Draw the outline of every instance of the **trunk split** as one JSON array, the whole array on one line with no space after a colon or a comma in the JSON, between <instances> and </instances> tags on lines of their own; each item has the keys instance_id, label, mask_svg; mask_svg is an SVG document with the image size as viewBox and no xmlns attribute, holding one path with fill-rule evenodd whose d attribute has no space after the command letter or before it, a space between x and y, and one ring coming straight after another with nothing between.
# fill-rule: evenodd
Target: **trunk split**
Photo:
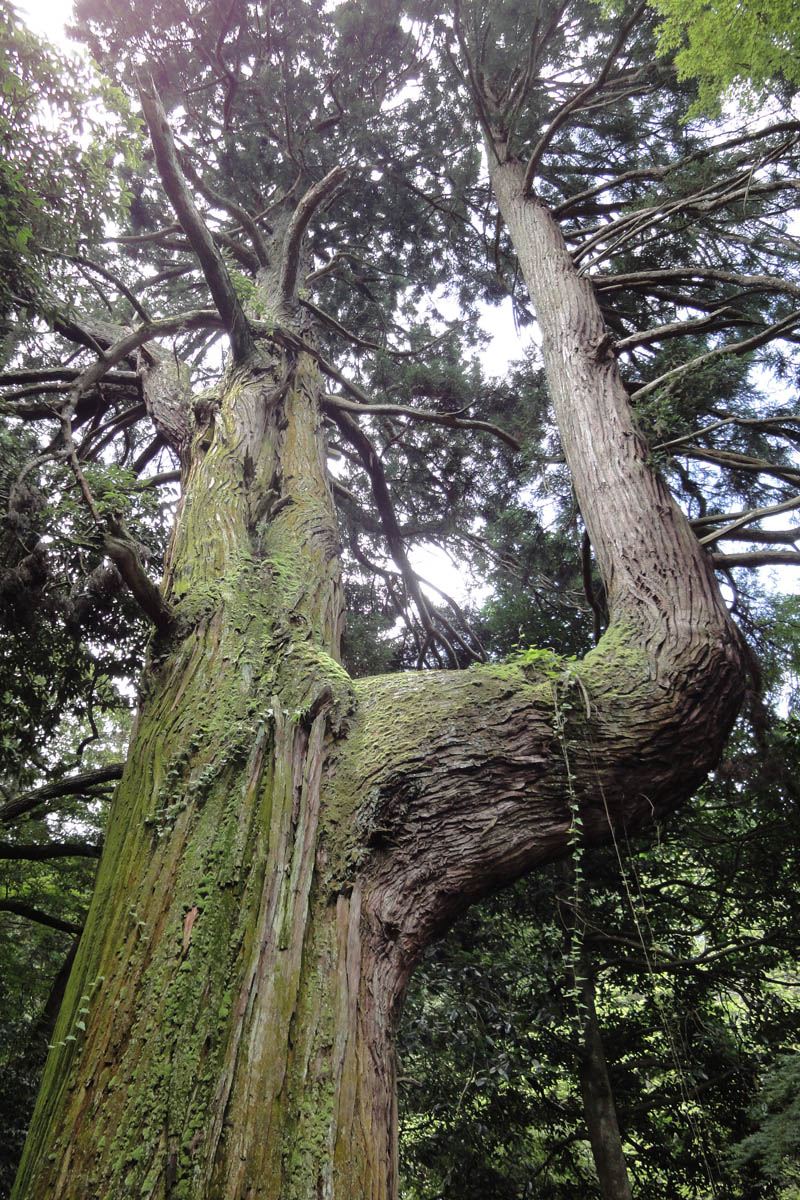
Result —
<instances>
[{"instance_id":1,"label":"trunk split","mask_svg":"<svg viewBox=\"0 0 800 1200\"><path fill-rule=\"evenodd\" d=\"M155 639L126 771L115 800L92 907L64 1004L14 1196L44 1197L390 1200L396 1193L393 1033L405 984L422 947L467 903L568 850L575 805L580 804L587 842L605 839L610 827L673 808L712 766L738 706L742 672L738 644L704 555L647 460L647 448L635 430L589 283L577 277L553 219L535 200L522 198L520 165L506 162L494 170L494 184L542 325L547 369L567 457L609 593L610 630L583 662L570 665L548 654L467 670L350 681L337 662L342 610L334 513L325 474L317 369L308 355L291 356L265 340L228 375L219 393L195 401L192 427L176 435L186 466L184 497L163 587L176 616L175 631ZM164 408L164 430L180 424L162 371L150 397Z\"/></svg>"}]
</instances>

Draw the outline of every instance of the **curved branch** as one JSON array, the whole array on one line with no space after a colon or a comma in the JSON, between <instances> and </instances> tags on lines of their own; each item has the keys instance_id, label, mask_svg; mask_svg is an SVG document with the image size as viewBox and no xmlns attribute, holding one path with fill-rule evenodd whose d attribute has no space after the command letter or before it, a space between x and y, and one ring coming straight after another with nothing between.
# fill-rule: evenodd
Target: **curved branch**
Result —
<instances>
[{"instance_id":1,"label":"curved branch","mask_svg":"<svg viewBox=\"0 0 800 1200\"><path fill-rule=\"evenodd\" d=\"M78 934L82 932L82 926L72 922L64 920L46 913L32 905L19 901L6 899L0 901L0 912L8 912L38 923L61 931Z\"/></svg>"},{"instance_id":2,"label":"curved branch","mask_svg":"<svg viewBox=\"0 0 800 1200\"><path fill-rule=\"evenodd\" d=\"M800 497L796 496L780 504L769 506L763 509L753 509L740 515L721 528L699 539L701 545L707 545L723 538L729 538L738 531L743 530L741 540L752 540L751 534L756 531L744 532L745 527L766 516L792 510L800 506ZM794 535L793 541L800 537L800 529L788 531ZM780 540L779 531L775 531L775 541ZM772 531L758 531L768 536Z\"/></svg>"},{"instance_id":3,"label":"curved branch","mask_svg":"<svg viewBox=\"0 0 800 1200\"><path fill-rule=\"evenodd\" d=\"M444 646L453 665L457 665L456 655L447 638L435 628L425 598L420 589L419 581L408 559L401 531L395 514L382 464L370 441L352 417L335 406L328 405L328 411L343 435L354 447L370 479L384 533L392 556L418 611L426 636L426 645L435 640Z\"/></svg>"},{"instance_id":4,"label":"curved branch","mask_svg":"<svg viewBox=\"0 0 800 1200\"><path fill-rule=\"evenodd\" d=\"M766 517L782 513L800 507L800 496L794 496L778 504L726 514L712 514L694 519L690 523L695 532L701 527L730 522L726 527L732 529L752 523Z\"/></svg>"},{"instance_id":5,"label":"curved branch","mask_svg":"<svg viewBox=\"0 0 800 1200\"><path fill-rule=\"evenodd\" d=\"M359 394L365 397L366 402L353 403L328 393L323 396L324 406L329 409L335 407L343 411L366 414L368 413L400 417L425 423L431 423L447 427L478 430L489 433L498 438L515 451L520 451L522 444L513 435L490 422L461 417L456 414L442 413L400 405L376 403L369 402L362 390L357 388ZM348 390L353 390L348 381L342 386L348 386ZM344 380L345 376L340 376L340 382Z\"/></svg>"},{"instance_id":6,"label":"curved branch","mask_svg":"<svg viewBox=\"0 0 800 1200\"><path fill-rule=\"evenodd\" d=\"M50 249L45 249L46 253L81 266L96 272L116 287L119 292L125 297L142 320L146 322L151 319L150 315L141 303L125 284L112 272L107 268L82 255L68 253Z\"/></svg>"},{"instance_id":7,"label":"curved branch","mask_svg":"<svg viewBox=\"0 0 800 1200\"><path fill-rule=\"evenodd\" d=\"M697 281L701 284L720 282L729 283L737 287L763 291L784 293L800 299L800 286L789 279L757 274L744 274L723 269L687 266L679 268L667 268L617 274L589 276L599 292L621 290L640 285L646 286L662 282Z\"/></svg>"},{"instance_id":8,"label":"curved branch","mask_svg":"<svg viewBox=\"0 0 800 1200\"><path fill-rule=\"evenodd\" d=\"M297 204L284 238L280 276L280 295L283 303L288 304L294 299L300 263L302 239L314 212L345 178L348 172L343 166L337 165L325 177L306 191Z\"/></svg>"},{"instance_id":9,"label":"curved branch","mask_svg":"<svg viewBox=\"0 0 800 1200\"><path fill-rule=\"evenodd\" d=\"M135 542L119 522L111 522L111 530L103 534L103 550L116 565L122 577L142 610L149 618L160 633L168 634L173 630L175 621L173 611L164 598L159 588L148 576L141 561Z\"/></svg>"},{"instance_id":10,"label":"curved branch","mask_svg":"<svg viewBox=\"0 0 800 1200\"><path fill-rule=\"evenodd\" d=\"M800 416L785 414L756 418L728 417L722 418L702 428L662 443L657 444L653 447L654 451L673 449L680 445L693 442L697 438L704 436L721 428L732 425L745 428L767 431L773 426L777 427L776 432L780 435L782 427L796 423L800 424ZM786 430L784 436L791 438L792 435Z\"/></svg>"},{"instance_id":11,"label":"curved branch","mask_svg":"<svg viewBox=\"0 0 800 1200\"><path fill-rule=\"evenodd\" d=\"M163 186L190 243L198 258L219 314L229 335L235 361L242 361L252 354L254 346L248 322L221 255L187 188L165 112L152 81L147 88L140 77L138 84L142 109L149 128L157 165Z\"/></svg>"},{"instance_id":12,"label":"curved branch","mask_svg":"<svg viewBox=\"0 0 800 1200\"><path fill-rule=\"evenodd\" d=\"M0 822L7 823L44 805L52 807L48 802L52 800L77 796L96 798L95 789L109 783L118 781L122 775L124 763L118 762L44 785L31 791L26 792L7 801L0 808Z\"/></svg>"}]
</instances>

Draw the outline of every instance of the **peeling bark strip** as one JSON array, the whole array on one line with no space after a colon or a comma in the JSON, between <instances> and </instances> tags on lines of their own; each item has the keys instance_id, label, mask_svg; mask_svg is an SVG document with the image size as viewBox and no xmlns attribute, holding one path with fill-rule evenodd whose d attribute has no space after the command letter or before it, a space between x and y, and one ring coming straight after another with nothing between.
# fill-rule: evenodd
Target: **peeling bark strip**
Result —
<instances>
[{"instance_id":1,"label":"peeling bark strip","mask_svg":"<svg viewBox=\"0 0 800 1200\"><path fill-rule=\"evenodd\" d=\"M325 468L319 369L313 353L265 335L184 424L179 379L162 370L147 399L164 434L177 440L185 466L184 496L161 589L175 621L154 643L141 710L111 817L91 911L68 987L14 1196L18 1199L201 1200L392 1200L397 1188L393 1037L406 983L421 950L465 904L568 851L578 803L587 844L607 839L610 829L667 811L686 798L713 764L738 707L743 675L740 649L703 553L650 464L607 344L590 283L578 277L551 214L525 192L523 167L499 155L493 182L543 329L546 368L566 454L608 593L612 622L597 647L577 664L537 651L510 663L351 682L338 662L342 607L336 525ZM261 279L268 294L280 294L280 264Z\"/></svg>"}]
</instances>

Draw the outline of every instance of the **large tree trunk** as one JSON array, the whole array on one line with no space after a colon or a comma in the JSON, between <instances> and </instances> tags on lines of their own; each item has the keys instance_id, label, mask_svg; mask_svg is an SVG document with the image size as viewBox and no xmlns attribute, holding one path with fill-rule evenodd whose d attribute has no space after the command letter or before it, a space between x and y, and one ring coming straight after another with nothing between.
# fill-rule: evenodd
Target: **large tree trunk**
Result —
<instances>
[{"instance_id":1,"label":"large tree trunk","mask_svg":"<svg viewBox=\"0 0 800 1200\"><path fill-rule=\"evenodd\" d=\"M671 809L697 785L715 759L738 706L742 676L738 643L703 554L647 460L646 446L635 431L589 284L577 277L549 214L521 194L519 165L505 162L494 171L496 191L543 326L547 367L566 453L610 597L612 624L597 648L576 665L547 654L468 670L350 681L337 662L342 615L335 524L325 475L316 365L262 338L254 354L229 372L218 395L198 398L185 451L185 496L163 586L177 623L154 643L126 771L115 801L91 911L56 1032L45 1081L14 1194L18 1198L146 1197L389 1200L396 1192L393 1035L405 984L422 947L466 904L569 849L579 817L587 844L607 839L611 828Z\"/></svg>"}]
</instances>

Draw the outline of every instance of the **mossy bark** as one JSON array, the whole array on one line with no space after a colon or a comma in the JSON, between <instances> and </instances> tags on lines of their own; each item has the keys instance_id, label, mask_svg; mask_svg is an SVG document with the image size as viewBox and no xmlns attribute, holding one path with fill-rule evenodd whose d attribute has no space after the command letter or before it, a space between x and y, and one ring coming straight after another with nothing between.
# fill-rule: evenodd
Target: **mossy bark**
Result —
<instances>
[{"instance_id":1,"label":"mossy bark","mask_svg":"<svg viewBox=\"0 0 800 1200\"><path fill-rule=\"evenodd\" d=\"M351 682L337 661L342 611L335 519L325 472L317 366L263 338L254 357L228 374L217 393L198 398L185 430L172 403L169 419L186 464L184 494L162 589L175 614L174 632L154 641L127 767L115 801L93 903L63 1007L14 1197L51 1197L388 1200L396 1193L393 1034L406 981L423 946L466 904L571 848L579 814L586 843L604 840L611 829L672 808L694 788L714 761L738 706L742 672L737 641L701 551L647 462L646 448L632 426L615 366L605 358L590 286L576 277L549 216L521 196L512 163L495 181L527 274L541 272L540 318L565 447L609 589L613 622L598 647L578 664L535 653L514 663Z\"/></svg>"}]
</instances>

